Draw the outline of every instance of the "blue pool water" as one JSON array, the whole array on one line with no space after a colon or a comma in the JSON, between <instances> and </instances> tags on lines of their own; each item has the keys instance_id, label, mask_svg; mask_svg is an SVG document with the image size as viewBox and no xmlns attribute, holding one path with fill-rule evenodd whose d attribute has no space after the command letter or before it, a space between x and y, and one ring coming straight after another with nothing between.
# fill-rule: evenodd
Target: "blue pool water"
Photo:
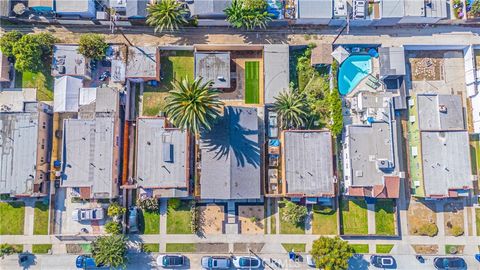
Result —
<instances>
[{"instance_id":1,"label":"blue pool water","mask_svg":"<svg viewBox=\"0 0 480 270\"><path fill-rule=\"evenodd\" d=\"M372 72L371 55L351 55L342 63L339 69L338 78L338 85L340 94L345 95L351 92L359 83L363 79Z\"/></svg>"}]
</instances>

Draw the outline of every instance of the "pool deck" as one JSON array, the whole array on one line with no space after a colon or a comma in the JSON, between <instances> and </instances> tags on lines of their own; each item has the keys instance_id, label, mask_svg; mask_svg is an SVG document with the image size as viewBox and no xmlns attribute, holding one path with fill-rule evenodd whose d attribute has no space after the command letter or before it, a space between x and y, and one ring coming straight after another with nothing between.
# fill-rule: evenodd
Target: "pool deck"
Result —
<instances>
[{"instance_id":1,"label":"pool deck","mask_svg":"<svg viewBox=\"0 0 480 270\"><path fill-rule=\"evenodd\" d=\"M384 90L383 84L378 88L375 90L368 86L366 83L368 80L368 76L364 77L359 83L351 92L344 96L344 97L348 98L352 98L353 97L360 92L364 91L373 92L379 92ZM378 77L380 73L379 60L378 58L371 57L372 63L372 72L369 74L375 77Z\"/></svg>"}]
</instances>

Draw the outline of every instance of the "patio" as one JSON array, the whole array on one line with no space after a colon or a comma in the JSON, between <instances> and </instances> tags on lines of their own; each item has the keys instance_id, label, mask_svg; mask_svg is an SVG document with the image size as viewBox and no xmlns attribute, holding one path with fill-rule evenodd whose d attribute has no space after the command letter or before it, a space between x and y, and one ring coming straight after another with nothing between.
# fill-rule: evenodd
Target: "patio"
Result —
<instances>
[{"instance_id":1,"label":"patio","mask_svg":"<svg viewBox=\"0 0 480 270\"><path fill-rule=\"evenodd\" d=\"M220 234L224 233L224 224L226 216L225 209L224 205L212 204L198 206L198 210L200 214L200 231L204 234Z\"/></svg>"},{"instance_id":2,"label":"patio","mask_svg":"<svg viewBox=\"0 0 480 270\"><path fill-rule=\"evenodd\" d=\"M238 218L240 226L240 233L245 234L263 234L264 232L265 220L264 205L238 205Z\"/></svg>"}]
</instances>

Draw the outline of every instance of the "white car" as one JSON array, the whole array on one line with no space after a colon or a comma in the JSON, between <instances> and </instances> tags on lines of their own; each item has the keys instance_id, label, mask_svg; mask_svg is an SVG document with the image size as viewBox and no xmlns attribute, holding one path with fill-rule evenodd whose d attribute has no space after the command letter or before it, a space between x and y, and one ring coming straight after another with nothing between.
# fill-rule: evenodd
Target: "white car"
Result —
<instances>
[{"instance_id":1,"label":"white car","mask_svg":"<svg viewBox=\"0 0 480 270\"><path fill-rule=\"evenodd\" d=\"M261 261L258 258L250 256L241 256L239 257L234 257L232 261L234 267L238 269L256 269L261 267L262 265Z\"/></svg>"},{"instance_id":2,"label":"white car","mask_svg":"<svg viewBox=\"0 0 480 270\"><path fill-rule=\"evenodd\" d=\"M104 217L104 209L102 208L94 208L92 209L75 209L72 214L72 218L74 221L78 221L97 220L102 220Z\"/></svg>"}]
</instances>

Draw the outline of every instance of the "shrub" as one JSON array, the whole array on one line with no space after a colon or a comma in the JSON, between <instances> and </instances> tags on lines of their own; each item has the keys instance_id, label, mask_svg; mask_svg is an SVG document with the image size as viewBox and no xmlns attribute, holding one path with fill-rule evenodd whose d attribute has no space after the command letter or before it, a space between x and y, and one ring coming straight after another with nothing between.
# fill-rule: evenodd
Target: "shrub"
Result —
<instances>
[{"instance_id":1,"label":"shrub","mask_svg":"<svg viewBox=\"0 0 480 270\"><path fill-rule=\"evenodd\" d=\"M177 198L172 198L168 200L168 207L174 210L176 210L180 207L181 203L181 200Z\"/></svg>"},{"instance_id":2,"label":"shrub","mask_svg":"<svg viewBox=\"0 0 480 270\"><path fill-rule=\"evenodd\" d=\"M200 228L199 224L200 222L200 214L196 206L196 202L195 204L194 200L191 204L190 210L191 216L191 222L190 227L191 225L191 232L196 234L197 233L199 232Z\"/></svg>"},{"instance_id":3,"label":"shrub","mask_svg":"<svg viewBox=\"0 0 480 270\"><path fill-rule=\"evenodd\" d=\"M92 254L94 259L97 264L102 264L108 267L113 268L126 268L127 259L126 255L127 251L127 239L122 235L110 235L108 236L101 236L95 239L92 243Z\"/></svg>"},{"instance_id":4,"label":"shrub","mask_svg":"<svg viewBox=\"0 0 480 270\"><path fill-rule=\"evenodd\" d=\"M5 255L12 255L10 254L21 252L15 248L15 246L5 243L4 244L0 244L0 258L2 258L3 259Z\"/></svg>"},{"instance_id":5,"label":"shrub","mask_svg":"<svg viewBox=\"0 0 480 270\"><path fill-rule=\"evenodd\" d=\"M420 235L433 237L434 236L438 234L438 228L436 224L432 223L428 224L425 224L418 228L418 230L417 230Z\"/></svg>"},{"instance_id":6,"label":"shrub","mask_svg":"<svg viewBox=\"0 0 480 270\"><path fill-rule=\"evenodd\" d=\"M296 204L296 203L287 200L283 200L284 205L285 203L284 211L282 217L283 220L292 224L295 225L299 224L303 222L307 214L307 209L305 206Z\"/></svg>"},{"instance_id":7,"label":"shrub","mask_svg":"<svg viewBox=\"0 0 480 270\"><path fill-rule=\"evenodd\" d=\"M159 208L158 201L156 198L139 198L137 201L137 205L143 210L147 212L158 212Z\"/></svg>"},{"instance_id":8,"label":"shrub","mask_svg":"<svg viewBox=\"0 0 480 270\"><path fill-rule=\"evenodd\" d=\"M458 226L453 226L451 229L452 235L456 236L460 236L464 234L464 231L462 227Z\"/></svg>"},{"instance_id":9,"label":"shrub","mask_svg":"<svg viewBox=\"0 0 480 270\"><path fill-rule=\"evenodd\" d=\"M110 204L107 211L107 215L110 217L115 218L122 216L126 212L126 208L124 207L123 207L116 202Z\"/></svg>"},{"instance_id":10,"label":"shrub","mask_svg":"<svg viewBox=\"0 0 480 270\"><path fill-rule=\"evenodd\" d=\"M105 56L108 45L105 41L105 39L102 35L96 34L81 34L79 42L78 52L88 58L98 60L102 60Z\"/></svg>"},{"instance_id":11,"label":"shrub","mask_svg":"<svg viewBox=\"0 0 480 270\"><path fill-rule=\"evenodd\" d=\"M114 234L121 234L122 230L122 225L118 222L114 221L110 221L105 224L105 230L107 233Z\"/></svg>"},{"instance_id":12,"label":"shrub","mask_svg":"<svg viewBox=\"0 0 480 270\"><path fill-rule=\"evenodd\" d=\"M326 269L337 269L339 270L348 268L348 261L354 253L353 248L347 243L349 242L343 240L338 237L333 238L327 237L321 237L314 241L312 245L312 249L310 252L315 262L317 268Z\"/></svg>"},{"instance_id":13,"label":"shrub","mask_svg":"<svg viewBox=\"0 0 480 270\"><path fill-rule=\"evenodd\" d=\"M16 31L12 31L5 33L0 39L0 50L4 56L9 57L14 55L13 53L13 49L16 43L21 39L22 35L20 32Z\"/></svg>"}]
</instances>

